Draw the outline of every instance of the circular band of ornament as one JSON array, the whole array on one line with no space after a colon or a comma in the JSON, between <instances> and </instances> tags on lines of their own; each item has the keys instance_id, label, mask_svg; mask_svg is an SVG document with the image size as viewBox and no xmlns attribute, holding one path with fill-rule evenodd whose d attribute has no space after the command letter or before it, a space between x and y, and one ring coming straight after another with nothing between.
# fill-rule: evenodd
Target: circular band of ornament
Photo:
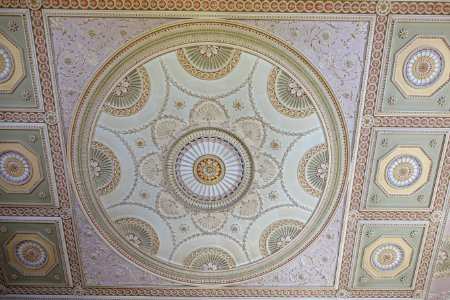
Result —
<instances>
[{"instance_id":1,"label":"circular band of ornament","mask_svg":"<svg viewBox=\"0 0 450 300\"><path fill-rule=\"evenodd\" d=\"M253 162L248 149L236 136L221 129L205 128L189 132L182 136L173 144L168 153L165 170L170 188L179 200L191 207L203 210L219 210L228 207L236 202L244 196L248 190L253 178Z\"/></svg>"},{"instance_id":2,"label":"circular band of ornament","mask_svg":"<svg viewBox=\"0 0 450 300\"><path fill-rule=\"evenodd\" d=\"M419 160L413 156L407 155L403 155L392 160L388 165L386 171L386 177L388 182L394 187L398 188L402 188L410 186L417 181L421 174L421 165Z\"/></svg>"},{"instance_id":3,"label":"circular band of ornament","mask_svg":"<svg viewBox=\"0 0 450 300\"><path fill-rule=\"evenodd\" d=\"M187 255L184 261L184 266L189 269L194 269L204 271L216 271L230 269L235 267L236 263L233 257L227 252L219 248L209 247L197 249Z\"/></svg>"},{"instance_id":4,"label":"circular band of ornament","mask_svg":"<svg viewBox=\"0 0 450 300\"><path fill-rule=\"evenodd\" d=\"M371 263L373 267L380 271L390 271L395 269L404 261L404 256L402 248L398 245L392 244L386 243L388 244L383 244L377 247L371 256Z\"/></svg>"},{"instance_id":5,"label":"circular band of ornament","mask_svg":"<svg viewBox=\"0 0 450 300\"><path fill-rule=\"evenodd\" d=\"M20 153L16 151L6 151L0 155L0 176L7 182L14 185L22 185L28 182L32 176L32 170L31 165L29 161L25 156Z\"/></svg>"},{"instance_id":6,"label":"circular band of ornament","mask_svg":"<svg viewBox=\"0 0 450 300\"><path fill-rule=\"evenodd\" d=\"M245 25L224 20L190 20L171 24L147 33L131 41L124 47L110 57L89 82L88 86L80 97L72 122L70 137L70 162L73 172L73 180L77 195L90 216L97 215L90 220L103 236L116 250L141 267L169 279L195 284L232 284L261 276L278 268L290 261L301 253L318 238L329 222L343 195L348 173L349 159L349 146L345 120L337 99L325 79L304 56L279 39L262 31ZM195 45L214 44L220 34L220 45L227 45L271 62L296 78L300 78L301 85L314 102L325 136L330 155L329 170L330 176L314 213L302 230L286 247L264 258L224 270L205 272L183 266L151 256L144 256L141 251L131 246L116 227L111 226L110 216L105 211L93 180L86 176L86 170L90 169L91 157L85 154L90 151L93 130L96 125L104 101L111 91L111 87L135 67L166 53ZM173 164L165 164L166 181L169 186L168 175L172 176L173 189L184 195L188 194L178 185ZM174 151L172 157L174 163L180 152ZM187 140L179 149L183 149L191 140ZM225 177L229 172L229 167L225 166ZM240 186L247 186L245 177ZM239 187L231 196L239 194ZM213 205L221 201L210 201ZM230 197L223 198L229 202ZM194 197L186 197L190 201ZM171 155L170 151L164 154Z\"/></svg>"},{"instance_id":7,"label":"circular band of ornament","mask_svg":"<svg viewBox=\"0 0 450 300\"><path fill-rule=\"evenodd\" d=\"M410 54L406 60L404 68L404 73L406 80L408 84L415 88L424 88L429 86L433 84L441 75L444 68L444 61L441 54L438 50L433 48L426 47L417 49Z\"/></svg>"},{"instance_id":8,"label":"circular band of ornament","mask_svg":"<svg viewBox=\"0 0 450 300\"><path fill-rule=\"evenodd\" d=\"M316 111L311 101L303 88L293 79L283 71L277 68L273 68L269 76L268 85L267 84L268 93L272 106L278 111L284 115L294 118L298 118L307 117Z\"/></svg>"},{"instance_id":9,"label":"circular band of ornament","mask_svg":"<svg viewBox=\"0 0 450 300\"><path fill-rule=\"evenodd\" d=\"M125 217L114 221L114 223L122 233L126 240L135 247L141 250L148 255L155 255L159 248L159 239L157 234L155 230L147 223L141 220L134 218L129 217Z\"/></svg>"},{"instance_id":10,"label":"circular band of ornament","mask_svg":"<svg viewBox=\"0 0 450 300\"><path fill-rule=\"evenodd\" d=\"M280 250L289 244L301 231L304 227L304 224L302 222L295 220L282 220L271 224L264 230L260 237L259 245L261 254L264 256L267 256L276 252Z\"/></svg>"},{"instance_id":11,"label":"circular band of ornament","mask_svg":"<svg viewBox=\"0 0 450 300\"><path fill-rule=\"evenodd\" d=\"M150 82L149 77L146 71L142 66L134 70L123 79L118 82L106 99L103 109L106 113L116 116L127 116L132 115L140 111L148 100L150 93Z\"/></svg>"},{"instance_id":12,"label":"circular band of ornament","mask_svg":"<svg viewBox=\"0 0 450 300\"><path fill-rule=\"evenodd\" d=\"M205 80L215 80L223 78L233 70L239 61L241 54L240 50L228 47L211 44L202 44L204 45L192 46L183 48L177 51L177 57L180 64L188 73L197 78Z\"/></svg>"},{"instance_id":13,"label":"circular band of ornament","mask_svg":"<svg viewBox=\"0 0 450 300\"><path fill-rule=\"evenodd\" d=\"M32 269L37 269L42 268L46 264L48 259L48 255L44 247L39 243L35 241L29 240L25 240L18 243L15 248L15 254L18 261L27 268Z\"/></svg>"},{"instance_id":14,"label":"circular band of ornament","mask_svg":"<svg viewBox=\"0 0 450 300\"><path fill-rule=\"evenodd\" d=\"M443 279L449 277L450 277L450 235L444 235L444 236L441 242L435 267L435 271L433 277L439 279Z\"/></svg>"},{"instance_id":15,"label":"circular band of ornament","mask_svg":"<svg viewBox=\"0 0 450 300\"><path fill-rule=\"evenodd\" d=\"M299 164L298 169L298 179L300 184L305 191L311 195L315 197L319 197L322 193L324 189L327 180L329 163L328 162L328 152L326 144L321 144L308 151L302 158Z\"/></svg>"},{"instance_id":16,"label":"circular band of ornament","mask_svg":"<svg viewBox=\"0 0 450 300\"><path fill-rule=\"evenodd\" d=\"M101 143L94 141L91 146L91 150L90 169L91 177L94 182L98 192L101 196L109 193L118 185L121 174L120 168L120 164L115 154L108 147Z\"/></svg>"},{"instance_id":17,"label":"circular band of ornament","mask_svg":"<svg viewBox=\"0 0 450 300\"><path fill-rule=\"evenodd\" d=\"M4 83L5 82L10 78L14 71L14 62L11 54L6 47L0 44L0 83Z\"/></svg>"}]
</instances>

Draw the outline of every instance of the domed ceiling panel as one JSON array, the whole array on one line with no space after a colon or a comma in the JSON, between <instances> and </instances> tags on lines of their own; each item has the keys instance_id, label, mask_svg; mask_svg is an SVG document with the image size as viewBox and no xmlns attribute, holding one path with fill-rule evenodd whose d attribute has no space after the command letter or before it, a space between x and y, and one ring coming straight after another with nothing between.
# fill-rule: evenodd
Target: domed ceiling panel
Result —
<instances>
[{"instance_id":1,"label":"domed ceiling panel","mask_svg":"<svg viewBox=\"0 0 450 300\"><path fill-rule=\"evenodd\" d=\"M269 297L304 297L448 299L448 215L448 186L450 155L448 144L448 31L450 4L442 2L351 1L346 3L321 1L170 1L5 1L0 10L0 85L9 87L0 92L2 187L0 198L0 293L14 299L14 294L39 294L48 299L56 295L97 297L102 296ZM236 32L201 26L192 35L185 31L174 33L182 20L208 17L209 24L229 24ZM351 165L343 153L350 149L332 133L342 138L347 132L349 144L354 146ZM346 201L338 201L343 186L341 179L349 166ZM67 156L67 139L71 139L80 156ZM69 129L73 117L80 128ZM212 21L210 17L240 21Z\"/></svg>"},{"instance_id":2,"label":"domed ceiling panel","mask_svg":"<svg viewBox=\"0 0 450 300\"><path fill-rule=\"evenodd\" d=\"M88 93L82 103L99 106L100 112L80 107L75 120L87 117L95 121L88 126L77 121L74 126L82 126L72 135L75 157L84 138L78 134L89 127L92 134L86 145L91 155L73 161L75 168L88 168L80 183L94 192L89 196L80 191L80 195L90 213L101 214L99 230L111 230L110 223L114 228L106 236L116 243L119 251L126 251L140 264L169 278L196 283L226 283L253 277L274 268L274 264L262 258L280 256L282 260L297 254L328 220L342 193L343 177L338 176L328 179L329 172L345 172L348 153L346 131L337 103L327 91L326 85L312 67L299 56L298 70L283 67L283 59L266 52L257 55L253 50L260 40L242 44L230 37L227 44L217 44L209 40L207 30L202 39L174 37L174 49L164 53L156 52L151 59L137 49L139 43L146 43L146 37L135 43L135 54L128 55L124 75L114 72L98 82L106 87L97 91L106 97L101 106L89 99ZM173 27L173 32L211 26L226 35L239 28L244 35L253 31L249 28L219 22L198 23L193 22ZM269 195L276 195L282 200L275 206ZM137 65L132 64L135 58L148 61ZM268 59L281 61L277 67ZM112 105L118 111L127 113L112 113ZM188 41L192 46L179 46ZM323 85L322 91L312 86ZM289 72L298 72L297 78ZM155 32L156 36L168 34Z\"/></svg>"}]
</instances>

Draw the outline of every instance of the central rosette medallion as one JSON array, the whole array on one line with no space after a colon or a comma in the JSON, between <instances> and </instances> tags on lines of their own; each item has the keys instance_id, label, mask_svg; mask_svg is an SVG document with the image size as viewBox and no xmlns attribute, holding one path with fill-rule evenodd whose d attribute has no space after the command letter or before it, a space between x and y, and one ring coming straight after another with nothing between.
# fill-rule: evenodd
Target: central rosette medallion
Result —
<instances>
[{"instance_id":1,"label":"central rosette medallion","mask_svg":"<svg viewBox=\"0 0 450 300\"><path fill-rule=\"evenodd\" d=\"M166 164L167 176L170 187L176 196L186 204L197 209L208 210L218 210L228 207L245 195L252 181L253 164L247 147L235 136L221 129L207 128L188 132L177 140L170 149Z\"/></svg>"}]
</instances>

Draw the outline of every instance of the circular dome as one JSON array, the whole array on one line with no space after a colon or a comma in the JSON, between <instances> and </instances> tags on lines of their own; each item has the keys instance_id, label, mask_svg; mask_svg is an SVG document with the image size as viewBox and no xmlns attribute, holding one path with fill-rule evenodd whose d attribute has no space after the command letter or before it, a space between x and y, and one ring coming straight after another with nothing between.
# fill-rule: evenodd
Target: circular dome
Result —
<instances>
[{"instance_id":1,"label":"circular dome","mask_svg":"<svg viewBox=\"0 0 450 300\"><path fill-rule=\"evenodd\" d=\"M167 178L172 191L181 201L190 206L198 209L215 210L227 207L239 200L248 190L252 180L253 164L247 147L237 138L231 134L219 129L200 129L189 132L177 140L170 151L166 163Z\"/></svg>"},{"instance_id":2,"label":"circular dome","mask_svg":"<svg viewBox=\"0 0 450 300\"><path fill-rule=\"evenodd\" d=\"M255 278L282 266L306 249L321 233L330 220L343 194L348 166L348 140L345 122L337 101L326 82L302 55L272 36L247 26L223 21L196 21L178 23L148 33L134 40L110 58L92 79L81 96L71 128L70 154L76 191L89 217L102 236L120 253L141 267L166 278L192 284L229 284Z\"/></svg>"}]
</instances>

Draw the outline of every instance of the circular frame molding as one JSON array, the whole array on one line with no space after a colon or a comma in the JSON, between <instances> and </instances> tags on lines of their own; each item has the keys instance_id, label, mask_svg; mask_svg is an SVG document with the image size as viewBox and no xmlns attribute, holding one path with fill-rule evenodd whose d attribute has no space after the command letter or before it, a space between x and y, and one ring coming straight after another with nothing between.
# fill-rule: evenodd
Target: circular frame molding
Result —
<instances>
[{"instance_id":1,"label":"circular frame molding","mask_svg":"<svg viewBox=\"0 0 450 300\"><path fill-rule=\"evenodd\" d=\"M290 261L305 250L321 233L331 219L344 193L348 175L349 159L349 142L345 120L336 97L327 83L311 63L291 46L270 34L249 26L224 20L189 20L165 26L151 31L133 40L113 55L93 77L81 95L71 126L69 143L70 163L73 184L87 214L101 235L120 253L141 267L168 279L195 284L228 284L248 280L265 274L276 269ZM150 257L136 250L120 235L98 200L94 186L89 175L89 158L91 139L99 112L107 95L117 81L123 78L137 66L158 56L188 46L203 43L213 43L223 45L230 45L238 49L251 53L271 62L301 82L310 98L315 100L315 107L321 119L329 148L330 177L316 210L303 230L290 244L274 254L250 264L228 270L205 272L191 270Z\"/></svg>"}]
</instances>

